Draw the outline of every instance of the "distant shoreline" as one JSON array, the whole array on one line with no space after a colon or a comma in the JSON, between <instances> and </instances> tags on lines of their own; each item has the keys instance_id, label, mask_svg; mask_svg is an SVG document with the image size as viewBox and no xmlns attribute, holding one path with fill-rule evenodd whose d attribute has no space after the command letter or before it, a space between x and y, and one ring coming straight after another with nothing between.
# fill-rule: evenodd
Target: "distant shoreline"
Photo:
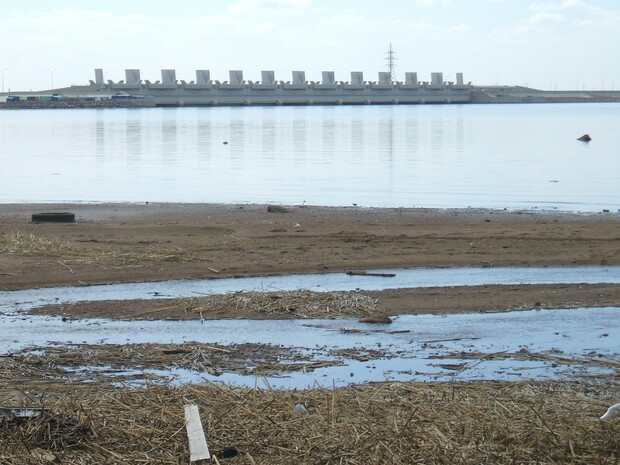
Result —
<instances>
[{"instance_id":1,"label":"distant shoreline","mask_svg":"<svg viewBox=\"0 0 620 465\"><path fill-rule=\"evenodd\" d=\"M427 105L467 104L548 103L597 103L620 102L620 91L546 91L519 86L421 85L405 85L397 84L382 86L341 84L330 86L311 84L294 86L286 84L271 86L253 84L235 85L220 83L209 85L180 84L167 86L149 83L132 85L118 84L78 86L32 92L13 92L0 94L0 109L139 108L149 107L218 106L325 106L354 105Z\"/></svg>"},{"instance_id":2,"label":"distant shoreline","mask_svg":"<svg viewBox=\"0 0 620 465\"><path fill-rule=\"evenodd\" d=\"M402 105L406 106L427 105L483 105L506 104L551 104L574 103L620 103L620 97L612 98L583 98L551 97L543 100L517 100L499 99L487 101L477 101L450 103L381 103L359 104L354 103L332 104L327 103L315 104L292 103L274 104L261 103L257 104L197 104L159 105L140 102L121 102L109 100L101 101L74 101L52 102L28 102L8 103L0 102L0 110L32 110L47 109L51 110L58 109L85 109L154 108L203 107L222 107L245 106L249 107L282 106L295 106L299 107L316 106L377 106Z\"/></svg>"}]
</instances>

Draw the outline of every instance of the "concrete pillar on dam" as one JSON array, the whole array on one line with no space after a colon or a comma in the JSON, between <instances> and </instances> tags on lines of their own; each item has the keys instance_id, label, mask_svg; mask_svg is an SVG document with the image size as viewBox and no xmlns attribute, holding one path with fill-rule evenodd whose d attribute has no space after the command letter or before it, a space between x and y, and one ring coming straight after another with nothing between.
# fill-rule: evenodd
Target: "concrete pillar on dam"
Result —
<instances>
[{"instance_id":1,"label":"concrete pillar on dam","mask_svg":"<svg viewBox=\"0 0 620 465\"><path fill-rule=\"evenodd\" d=\"M243 84L243 71L241 70L229 70L229 83L232 84L236 85Z\"/></svg>"},{"instance_id":2,"label":"concrete pillar on dam","mask_svg":"<svg viewBox=\"0 0 620 465\"><path fill-rule=\"evenodd\" d=\"M138 84L141 82L140 73L140 69L125 69L125 83L130 84Z\"/></svg>"},{"instance_id":3,"label":"concrete pillar on dam","mask_svg":"<svg viewBox=\"0 0 620 465\"><path fill-rule=\"evenodd\" d=\"M431 84L434 85L442 85L443 83L443 73L439 72L432 72L431 75Z\"/></svg>"},{"instance_id":4,"label":"concrete pillar on dam","mask_svg":"<svg viewBox=\"0 0 620 465\"><path fill-rule=\"evenodd\" d=\"M327 85L333 85L335 82L335 75L334 71L323 71L322 74L322 84Z\"/></svg>"},{"instance_id":5,"label":"concrete pillar on dam","mask_svg":"<svg viewBox=\"0 0 620 465\"><path fill-rule=\"evenodd\" d=\"M417 85L418 81L417 72L406 72L405 75L405 83L408 85Z\"/></svg>"},{"instance_id":6,"label":"concrete pillar on dam","mask_svg":"<svg viewBox=\"0 0 620 465\"><path fill-rule=\"evenodd\" d=\"M208 70L196 70L196 83L200 85L203 85L208 84L211 82L210 75L210 71Z\"/></svg>"},{"instance_id":7,"label":"concrete pillar on dam","mask_svg":"<svg viewBox=\"0 0 620 465\"><path fill-rule=\"evenodd\" d=\"M104 85L103 69L95 69L95 84L98 85Z\"/></svg>"},{"instance_id":8,"label":"concrete pillar on dam","mask_svg":"<svg viewBox=\"0 0 620 465\"><path fill-rule=\"evenodd\" d=\"M161 71L161 75L162 83L165 84L172 84L176 83L176 70L174 69L162 69Z\"/></svg>"},{"instance_id":9,"label":"concrete pillar on dam","mask_svg":"<svg viewBox=\"0 0 620 465\"><path fill-rule=\"evenodd\" d=\"M363 72L355 71L350 72L351 77L351 81L350 81L352 85L362 85L364 81L363 74Z\"/></svg>"},{"instance_id":10,"label":"concrete pillar on dam","mask_svg":"<svg viewBox=\"0 0 620 465\"><path fill-rule=\"evenodd\" d=\"M463 73L461 72L457 73L456 74L456 84L461 86L462 85L464 84L463 77Z\"/></svg>"},{"instance_id":11,"label":"concrete pillar on dam","mask_svg":"<svg viewBox=\"0 0 620 465\"><path fill-rule=\"evenodd\" d=\"M303 85L305 82L305 71L293 71L292 74L292 83L296 85Z\"/></svg>"},{"instance_id":12,"label":"concrete pillar on dam","mask_svg":"<svg viewBox=\"0 0 620 465\"><path fill-rule=\"evenodd\" d=\"M391 73L389 72L379 72L378 75L378 84L381 85L387 85L391 84L392 78Z\"/></svg>"},{"instance_id":13,"label":"concrete pillar on dam","mask_svg":"<svg viewBox=\"0 0 620 465\"><path fill-rule=\"evenodd\" d=\"M268 70L264 70L262 71L261 72L261 83L265 85L271 85L275 84L275 75L274 71Z\"/></svg>"}]
</instances>

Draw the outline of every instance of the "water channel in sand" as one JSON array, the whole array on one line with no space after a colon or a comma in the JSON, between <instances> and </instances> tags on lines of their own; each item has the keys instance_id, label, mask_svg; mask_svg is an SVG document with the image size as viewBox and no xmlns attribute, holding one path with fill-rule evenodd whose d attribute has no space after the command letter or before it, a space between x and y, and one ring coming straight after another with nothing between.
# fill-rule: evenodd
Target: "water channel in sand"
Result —
<instances>
[{"instance_id":1,"label":"water channel in sand","mask_svg":"<svg viewBox=\"0 0 620 465\"><path fill-rule=\"evenodd\" d=\"M391 277L348 275L344 273L297 274L259 277L176 280L155 282L124 283L105 285L47 288L0 292L0 313L12 312L18 309L65 302L137 299L170 298L243 291L285 291L303 289L314 291L348 291L358 289L372 291L388 289L442 286L469 286L499 284L511 284L620 283L620 266L585 266L555 267L422 268L373 270L374 273L395 274Z\"/></svg>"},{"instance_id":2,"label":"water channel in sand","mask_svg":"<svg viewBox=\"0 0 620 465\"><path fill-rule=\"evenodd\" d=\"M304 288L314 290L380 289L406 287L524 283L620 283L620 267L587 266L583 267L516 268L466 268L382 270L396 274L393 278L366 276L349 276L343 273L119 284L115 285L41 289L0 293L0 346L5 353L33 346L80 344L182 343L191 341L224 344L248 343L278 345L304 351L315 360L337 360L341 365L323 367L309 372L282 373L262 379L272 387L301 388L318 384L327 386L386 380L400 380L549 379L614 375L613 367L620 358L620 328L619 309L614 307L582 309L536 310L502 313L400 316L388 327L369 326L351 319L299 320L127 321L88 319L64 321L57 317L26 315L22 310L45 304L71 301L165 297L244 290L280 290ZM190 382L208 379L254 386L256 377L225 372L219 376L184 369L138 370L128 367L127 376L150 372L178 382ZM362 361L333 354L335 349L381 349L383 355ZM85 367L85 371L95 371L100 368ZM445 366L460 365L458 371ZM519 357L525 351L533 357Z\"/></svg>"}]
</instances>

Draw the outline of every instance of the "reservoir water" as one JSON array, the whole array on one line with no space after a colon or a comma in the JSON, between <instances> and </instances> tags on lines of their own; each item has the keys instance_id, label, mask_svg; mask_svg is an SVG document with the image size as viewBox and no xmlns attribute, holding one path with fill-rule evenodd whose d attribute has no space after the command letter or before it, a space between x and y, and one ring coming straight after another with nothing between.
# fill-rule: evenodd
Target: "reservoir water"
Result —
<instances>
[{"instance_id":1,"label":"reservoir water","mask_svg":"<svg viewBox=\"0 0 620 465\"><path fill-rule=\"evenodd\" d=\"M620 157L616 156L620 138L620 104L616 103L581 104L371 106L310 107L268 107L33 110L0 110L0 203L21 202L80 202L127 201L255 203L380 206L524 208L593 211L620 209ZM588 132L593 140L586 144L575 139Z\"/></svg>"}]
</instances>

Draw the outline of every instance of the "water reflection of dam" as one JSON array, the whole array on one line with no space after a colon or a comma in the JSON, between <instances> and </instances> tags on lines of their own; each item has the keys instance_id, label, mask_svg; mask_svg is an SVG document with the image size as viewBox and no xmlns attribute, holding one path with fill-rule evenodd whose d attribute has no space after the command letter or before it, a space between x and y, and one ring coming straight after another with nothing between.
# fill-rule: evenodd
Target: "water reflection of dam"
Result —
<instances>
[{"instance_id":1,"label":"water reflection of dam","mask_svg":"<svg viewBox=\"0 0 620 465\"><path fill-rule=\"evenodd\" d=\"M177 80L175 69L161 69L161 79L154 82L142 80L139 69L125 69L125 80L116 82L110 80L104 81L103 69L95 69L95 80L88 86L73 86L64 90L63 95L88 96L121 99L144 99L157 106L175 105L246 105L379 104L468 103L471 99L472 84L464 84L462 73L456 73L456 82L444 82L442 72L431 73L431 81L419 81L416 72L405 72L405 81L394 81L390 72L379 72L377 81L365 80L362 72L350 72L350 81L337 81L333 71L323 71L321 81L306 81L305 71L292 71L292 81L276 80L274 71L261 71L261 81L244 80L243 70L229 70L229 80L222 82L211 79L209 70L196 70L196 79L191 81Z\"/></svg>"}]
</instances>

